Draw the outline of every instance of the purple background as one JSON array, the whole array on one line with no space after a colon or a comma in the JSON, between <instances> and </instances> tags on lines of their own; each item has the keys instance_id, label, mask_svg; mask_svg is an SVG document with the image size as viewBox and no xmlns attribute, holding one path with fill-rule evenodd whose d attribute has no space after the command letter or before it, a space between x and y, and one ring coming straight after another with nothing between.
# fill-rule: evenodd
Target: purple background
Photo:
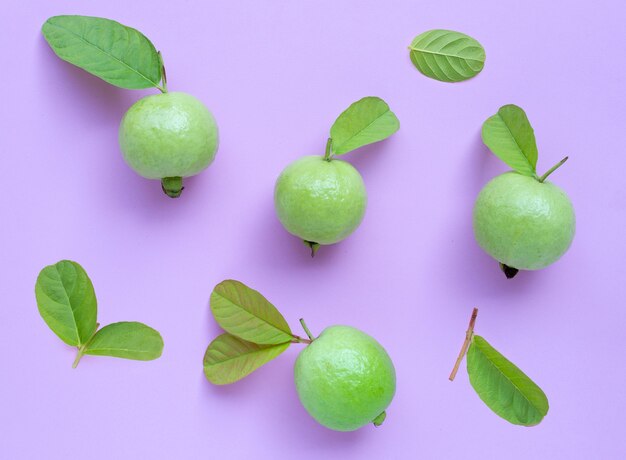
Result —
<instances>
[{"instance_id":1,"label":"purple background","mask_svg":"<svg viewBox=\"0 0 626 460\"><path fill-rule=\"evenodd\" d=\"M617 459L626 457L625 261L624 129L626 125L624 7L621 1L430 1L114 1L98 2L57 1L8 2L0 19L3 93L1 109L2 135L0 366L0 458L116 458L370 458ZM238 384L214 388L202 375L202 357L206 346L219 331L209 314L208 299L214 284L232 276L261 291L283 312L295 331L302 315L315 333L332 324L350 324L370 333L385 346L395 362L399 387L383 427L338 434L316 424L299 405L291 374L298 346ZM48 16L75 13L115 18L144 32L164 54L171 90L188 91L203 100L216 116L221 130L221 147L213 167L190 181L180 200L167 199L156 182L139 178L124 163L117 144L117 126L125 110L145 93L116 89L56 58L38 31ZM526 110L537 132L542 173L568 153L570 161L551 178L569 193L578 215L577 235L570 251L554 266L507 281L496 265L474 242L471 227L471 205L482 185L507 168L481 145L480 124L504 103L516 103ZM284 166L302 155L322 153L331 122L352 102L368 94L384 97L401 120L401 130L389 140L345 156L363 175L370 195L367 216L356 234L336 246L322 248L313 261L299 241L284 232L273 212L272 193L275 179ZM37 313L33 289L39 269L64 257L79 261L90 274L98 294L100 323L139 319L160 330L166 343L162 359L147 363L86 356L75 371L70 368L75 353L52 334ZM474 305L481 307L476 330L529 374L548 394L551 411L540 426L530 429L510 425L490 412L471 389L464 367L454 384L447 380ZM463 84L445 84L422 77L411 65L406 48L414 36L430 28L449 28L471 34L485 46L488 61L481 75Z\"/></svg>"}]
</instances>

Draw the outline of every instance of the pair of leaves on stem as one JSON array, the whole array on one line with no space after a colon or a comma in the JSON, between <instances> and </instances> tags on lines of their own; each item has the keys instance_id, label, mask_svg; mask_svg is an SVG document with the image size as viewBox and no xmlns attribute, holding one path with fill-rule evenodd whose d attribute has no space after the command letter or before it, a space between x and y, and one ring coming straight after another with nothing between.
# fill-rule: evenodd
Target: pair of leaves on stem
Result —
<instances>
[{"instance_id":1,"label":"pair of leaves on stem","mask_svg":"<svg viewBox=\"0 0 626 460\"><path fill-rule=\"evenodd\" d=\"M149 39L135 29L123 25L115 21L103 18L72 15L50 17L43 25L42 32L49 45L60 58L94 75L115 86L128 89L142 89L154 87L165 92L165 75L161 56Z\"/></svg>"},{"instance_id":2,"label":"pair of leaves on stem","mask_svg":"<svg viewBox=\"0 0 626 460\"><path fill-rule=\"evenodd\" d=\"M77 365L83 355L99 355L146 361L160 357L163 349L163 340L157 331L139 322L120 322L111 324L98 330L97 315L97 301L92 283L84 269L76 262L64 260L42 269L37 279L35 289L37 303L40 314L48 326L62 341L71 346L78 347L78 353L73 368Z\"/></svg>"},{"instance_id":3,"label":"pair of leaves on stem","mask_svg":"<svg viewBox=\"0 0 626 460\"><path fill-rule=\"evenodd\" d=\"M215 286L210 298L210 308L217 323L226 331L211 342L206 350L203 361L205 377L211 382L218 385L234 383L275 358L287 349L291 343L308 341L294 335L282 314L260 293L235 280L226 280Z\"/></svg>"},{"instance_id":4,"label":"pair of leaves on stem","mask_svg":"<svg viewBox=\"0 0 626 460\"><path fill-rule=\"evenodd\" d=\"M482 71L486 57L484 49L480 43L470 36L454 31L438 29L433 29L425 32L414 38L409 47L411 60L415 67L424 75L433 79L445 82L459 82L472 78Z\"/></svg>"},{"instance_id":5,"label":"pair of leaves on stem","mask_svg":"<svg viewBox=\"0 0 626 460\"><path fill-rule=\"evenodd\" d=\"M464 343L454 368L450 377L450 381L454 379L456 372L466 351L467 353L467 367L470 383L481 399L493 412L513 424L527 426L533 426L540 423L549 410L549 404L545 393L523 372L488 343L483 337L474 335L473 330L478 309L474 309Z\"/></svg>"}]
</instances>

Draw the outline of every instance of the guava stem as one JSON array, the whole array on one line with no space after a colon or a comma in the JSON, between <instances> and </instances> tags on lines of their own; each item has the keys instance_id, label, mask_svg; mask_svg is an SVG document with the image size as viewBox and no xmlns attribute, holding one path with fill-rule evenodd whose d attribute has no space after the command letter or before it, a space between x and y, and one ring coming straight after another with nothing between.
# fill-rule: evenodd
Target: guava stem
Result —
<instances>
[{"instance_id":1,"label":"guava stem","mask_svg":"<svg viewBox=\"0 0 626 460\"><path fill-rule=\"evenodd\" d=\"M75 369L78 365L88 346L92 340L96 333L98 329L100 324L96 322L96 326L94 330L94 331L88 340L78 348L78 352L74 361L71 368Z\"/></svg>"},{"instance_id":2,"label":"guava stem","mask_svg":"<svg viewBox=\"0 0 626 460\"><path fill-rule=\"evenodd\" d=\"M81 346L79 349L75 359L72 365L72 368L75 369L78 365L81 359L84 354L84 346Z\"/></svg>"},{"instance_id":3,"label":"guava stem","mask_svg":"<svg viewBox=\"0 0 626 460\"><path fill-rule=\"evenodd\" d=\"M291 343L298 343L311 344L313 340L305 339L296 335L291 335L294 337L294 341Z\"/></svg>"},{"instance_id":4,"label":"guava stem","mask_svg":"<svg viewBox=\"0 0 626 460\"><path fill-rule=\"evenodd\" d=\"M478 308L474 308L472 314L463 344L454 366L449 378L450 381L453 381L457 373L460 366L461 362L465 355L474 334L474 327L476 320L478 312Z\"/></svg>"},{"instance_id":5,"label":"guava stem","mask_svg":"<svg viewBox=\"0 0 626 460\"><path fill-rule=\"evenodd\" d=\"M183 185L183 181L182 177L167 177L161 179L161 183L163 192L167 195L172 198L178 198L181 194L184 189Z\"/></svg>"},{"instance_id":6,"label":"guava stem","mask_svg":"<svg viewBox=\"0 0 626 460\"><path fill-rule=\"evenodd\" d=\"M550 175L567 161L569 157L567 156L564 158L551 168L542 176L539 179L538 178L539 182L543 183L547 178Z\"/></svg>"},{"instance_id":7,"label":"guava stem","mask_svg":"<svg viewBox=\"0 0 626 460\"><path fill-rule=\"evenodd\" d=\"M315 339L310 331L307 326L303 318L300 318L299 322L301 323L302 327L307 335L311 341L314 341Z\"/></svg>"},{"instance_id":8,"label":"guava stem","mask_svg":"<svg viewBox=\"0 0 626 460\"><path fill-rule=\"evenodd\" d=\"M324 160L329 161L331 160L332 156L331 150L332 142L332 138L329 137L327 141L325 151Z\"/></svg>"}]
</instances>

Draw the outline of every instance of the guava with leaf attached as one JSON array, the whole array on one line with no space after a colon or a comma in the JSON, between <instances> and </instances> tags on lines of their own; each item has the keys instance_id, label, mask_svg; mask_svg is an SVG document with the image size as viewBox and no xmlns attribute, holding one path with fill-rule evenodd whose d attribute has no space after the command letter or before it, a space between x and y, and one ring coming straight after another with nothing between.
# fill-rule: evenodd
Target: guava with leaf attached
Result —
<instances>
[{"instance_id":1,"label":"guava with leaf attached","mask_svg":"<svg viewBox=\"0 0 626 460\"><path fill-rule=\"evenodd\" d=\"M149 96L139 100L127 111L122 120L119 132L119 143L125 159L131 168L143 177L150 179L161 179L164 193L173 198L178 197L182 190L182 178L197 174L209 166L214 159L218 146L218 129L214 118L207 108L196 98L188 94L180 92L169 92L161 94Z\"/></svg>"},{"instance_id":2,"label":"guava with leaf attached","mask_svg":"<svg viewBox=\"0 0 626 460\"><path fill-rule=\"evenodd\" d=\"M363 180L358 171L347 162L335 159L326 159L320 156L305 156L288 165L282 172L276 182L274 196L275 208L279 219L288 232L299 237L306 243L312 245L326 245L339 242L353 233L362 221L366 210L367 196Z\"/></svg>"},{"instance_id":3,"label":"guava with leaf attached","mask_svg":"<svg viewBox=\"0 0 626 460\"><path fill-rule=\"evenodd\" d=\"M373 422L378 427L386 417L385 411L394 397L396 386L396 378L394 366L387 352L375 339L355 328L346 326L331 326L326 329L305 348L297 358L294 371L296 388L301 402L310 415L323 426L338 431L352 431Z\"/></svg>"},{"instance_id":4,"label":"guava with leaf attached","mask_svg":"<svg viewBox=\"0 0 626 460\"><path fill-rule=\"evenodd\" d=\"M508 267L519 270L535 270L543 268L558 260L570 248L575 232L575 214L570 200L562 190L552 183L514 172L507 172L491 180L481 191L476 201L473 212L473 226L476 239L479 245L496 260Z\"/></svg>"}]
</instances>

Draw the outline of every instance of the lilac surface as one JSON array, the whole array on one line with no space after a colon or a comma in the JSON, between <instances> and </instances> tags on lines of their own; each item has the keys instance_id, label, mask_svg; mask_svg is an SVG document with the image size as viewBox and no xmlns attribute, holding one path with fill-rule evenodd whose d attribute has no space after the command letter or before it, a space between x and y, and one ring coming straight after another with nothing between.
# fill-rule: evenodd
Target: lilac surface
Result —
<instances>
[{"instance_id":1,"label":"lilac surface","mask_svg":"<svg viewBox=\"0 0 626 460\"><path fill-rule=\"evenodd\" d=\"M116 458L375 458L626 459L625 263L624 129L626 125L624 7L621 1L577 2L430 1L185 1L7 2L0 17L3 94L1 110L2 187L0 349L0 459ZM375 336L388 350L397 368L398 390L383 427L338 434L316 424L299 405L291 376L298 346L243 381L228 387L212 387L203 377L201 362L206 345L219 331L209 315L208 298L215 283L232 276L261 291L280 308L294 328L302 315L315 333L332 324L350 324ZM167 199L156 182L137 177L124 163L117 144L117 126L125 110L144 93L116 89L56 58L38 31L48 16L71 13L111 17L145 32L164 53L171 90L189 91L210 106L221 128L221 146L212 168L189 182L180 200ZM570 161L551 178L569 193L578 215L577 235L570 251L554 266L507 281L474 241L471 228L471 205L482 184L507 168L484 148L479 137L480 123L506 102L524 106L537 132L542 172L568 153ZM275 178L286 164L306 154L322 154L331 122L348 104L365 95L383 96L401 120L401 130L389 140L346 156L364 175L370 202L362 227L343 244L322 248L313 261L299 241L284 231L273 214L272 193ZM166 343L162 359L148 363L88 356L72 371L74 352L52 334L37 313L33 289L39 269L64 257L78 260L95 283L102 324L123 320L141 320L160 330ZM474 305L481 307L476 330L535 379L550 398L550 412L541 425L531 429L512 426L490 412L471 389L464 369L452 384L447 379ZM448 28L474 35L488 51L485 69L476 79L460 84L445 84L422 77L409 62L407 46L415 35L430 28Z\"/></svg>"}]
</instances>

